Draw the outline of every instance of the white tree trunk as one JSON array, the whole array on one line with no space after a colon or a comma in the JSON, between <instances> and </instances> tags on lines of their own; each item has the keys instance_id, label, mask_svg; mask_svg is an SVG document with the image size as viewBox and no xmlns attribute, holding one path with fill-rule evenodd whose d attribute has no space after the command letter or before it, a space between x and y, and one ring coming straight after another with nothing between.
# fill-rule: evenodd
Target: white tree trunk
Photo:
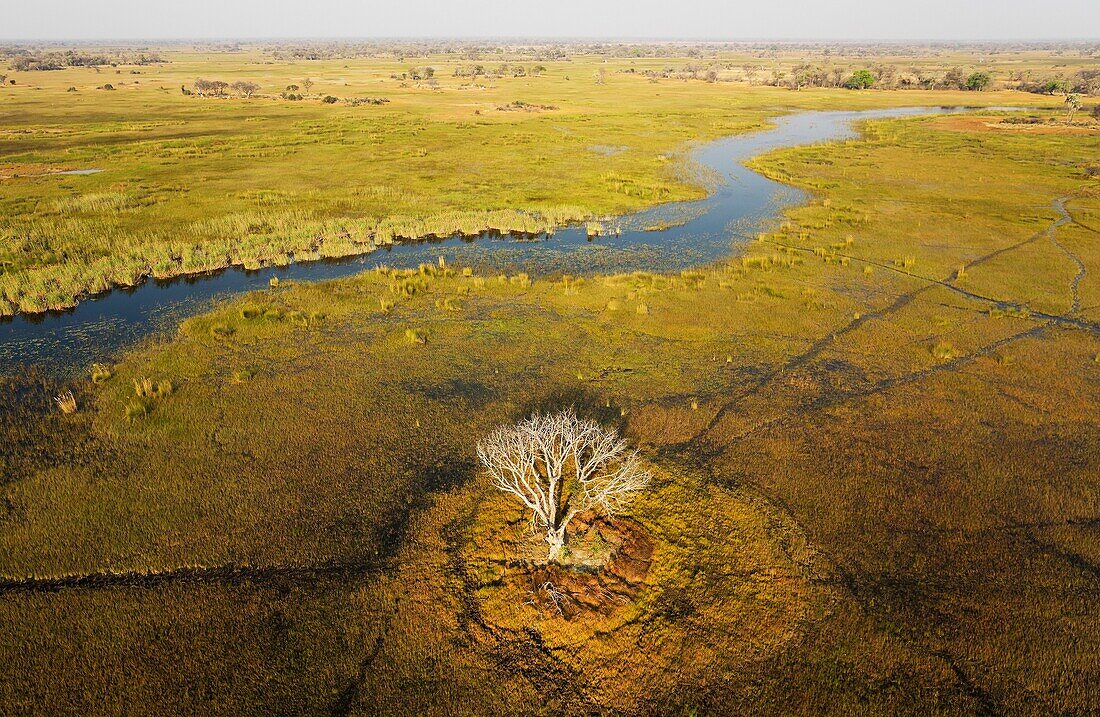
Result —
<instances>
[{"instance_id":1,"label":"white tree trunk","mask_svg":"<svg viewBox=\"0 0 1100 717\"><path fill-rule=\"evenodd\" d=\"M548 561L553 562L558 560L561 554L565 543L566 523L557 528L549 528L546 535L545 540L549 546Z\"/></svg>"}]
</instances>

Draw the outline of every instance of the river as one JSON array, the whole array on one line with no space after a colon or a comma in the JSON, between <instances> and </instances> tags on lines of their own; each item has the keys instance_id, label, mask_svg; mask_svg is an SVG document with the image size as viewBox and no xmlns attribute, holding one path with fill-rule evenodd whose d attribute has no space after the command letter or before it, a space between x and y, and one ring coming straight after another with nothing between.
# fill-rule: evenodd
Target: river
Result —
<instances>
[{"instance_id":1,"label":"river","mask_svg":"<svg viewBox=\"0 0 1100 717\"><path fill-rule=\"evenodd\" d=\"M134 288L117 289L85 300L72 310L0 320L0 374L11 373L37 365L52 373L72 374L97 361L107 361L138 340L151 335L170 335L184 318L210 309L216 301L267 287L270 279L312 281L346 277L377 266L413 267L445 257L450 266L472 266L480 270L525 271L534 276L556 273L612 273L638 270L677 271L722 260L780 216L784 208L806 200L806 193L766 178L744 166L743 160L777 148L854 138L855 122L864 119L962 111L956 108L901 108L855 112L803 112L780 117L772 129L722 138L693 148L691 158L712 189L707 199L667 204L607 222L604 227L622 231L590 239L584 226L562 227L550 235L457 237L439 240L401 243L363 255L334 260L311 261L250 271L240 267L164 281L151 279Z\"/></svg>"}]
</instances>

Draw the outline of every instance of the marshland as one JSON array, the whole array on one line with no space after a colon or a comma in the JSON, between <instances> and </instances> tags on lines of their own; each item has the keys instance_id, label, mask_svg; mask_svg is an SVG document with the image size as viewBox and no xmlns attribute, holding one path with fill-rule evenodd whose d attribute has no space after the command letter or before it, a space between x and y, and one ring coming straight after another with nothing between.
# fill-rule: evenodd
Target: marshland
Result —
<instances>
[{"instance_id":1,"label":"marshland","mask_svg":"<svg viewBox=\"0 0 1100 717\"><path fill-rule=\"evenodd\" d=\"M0 551L0 714L641 714L1090 714L1100 709L1100 52L1095 42L1015 43L261 41L232 43L8 44L0 54Z\"/></svg>"}]
</instances>

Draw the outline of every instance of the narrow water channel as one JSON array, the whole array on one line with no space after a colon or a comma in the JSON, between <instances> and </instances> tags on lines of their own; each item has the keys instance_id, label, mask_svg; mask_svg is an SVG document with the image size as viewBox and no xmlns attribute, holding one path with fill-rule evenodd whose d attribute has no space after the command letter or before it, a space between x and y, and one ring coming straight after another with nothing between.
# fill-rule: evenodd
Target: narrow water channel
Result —
<instances>
[{"instance_id":1,"label":"narrow water channel","mask_svg":"<svg viewBox=\"0 0 1100 717\"><path fill-rule=\"evenodd\" d=\"M855 137L854 122L863 119L963 111L955 108L900 108L858 112L803 112L779 118L773 129L715 140L693 149L691 157L705 175L714 177L711 194L704 200L664 205L604 223L608 229L618 227L621 232L589 239L584 226L563 227L551 235L456 237L436 241L402 243L364 255L248 271L236 266L216 273L162 281L151 279L136 287L116 290L84 301L69 311L0 320L0 375L34 365L59 374L79 371L94 361L104 361L143 337L174 330L182 319L209 309L216 301L269 286L270 279L315 281L349 276L378 265L404 268L445 257L450 265L472 266L484 270L526 271L534 276L559 272L576 274L621 272L638 270L677 271L723 259L781 214L783 208L806 200L805 193L765 178L744 166L742 161L772 149Z\"/></svg>"}]
</instances>

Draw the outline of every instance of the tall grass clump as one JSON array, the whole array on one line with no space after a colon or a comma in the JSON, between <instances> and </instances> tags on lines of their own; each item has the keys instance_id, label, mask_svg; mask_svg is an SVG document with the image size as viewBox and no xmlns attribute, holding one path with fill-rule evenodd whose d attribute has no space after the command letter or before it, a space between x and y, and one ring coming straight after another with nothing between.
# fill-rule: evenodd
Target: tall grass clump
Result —
<instances>
[{"instance_id":1,"label":"tall grass clump","mask_svg":"<svg viewBox=\"0 0 1100 717\"><path fill-rule=\"evenodd\" d=\"M950 342L944 341L938 341L931 349L932 355L938 360L945 361L954 359L961 355L961 352L953 346Z\"/></svg>"},{"instance_id":2,"label":"tall grass clump","mask_svg":"<svg viewBox=\"0 0 1100 717\"><path fill-rule=\"evenodd\" d=\"M93 383L98 384L103 383L111 379L114 375L114 371L107 365L98 363L91 366L90 377Z\"/></svg>"},{"instance_id":3,"label":"tall grass clump","mask_svg":"<svg viewBox=\"0 0 1100 717\"><path fill-rule=\"evenodd\" d=\"M61 412L66 415L75 413L78 407L75 397L70 389L55 397L55 402Z\"/></svg>"}]
</instances>

